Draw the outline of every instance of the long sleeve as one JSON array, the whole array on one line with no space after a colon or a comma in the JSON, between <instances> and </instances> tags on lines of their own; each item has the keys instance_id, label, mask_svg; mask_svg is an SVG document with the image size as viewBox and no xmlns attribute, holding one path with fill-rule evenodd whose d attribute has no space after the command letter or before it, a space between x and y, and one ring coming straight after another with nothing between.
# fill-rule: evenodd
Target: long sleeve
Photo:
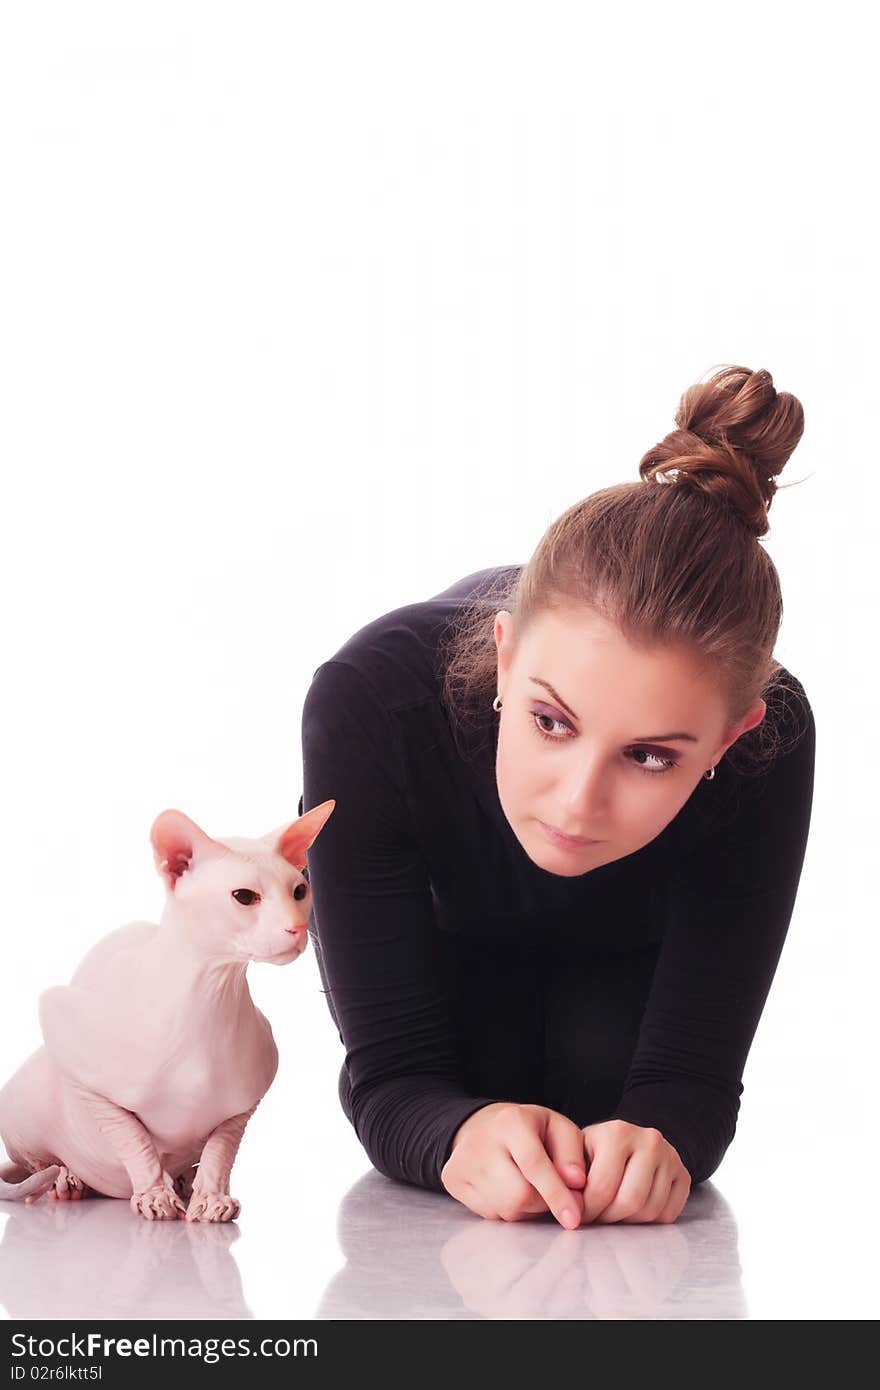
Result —
<instances>
[{"instance_id":1,"label":"long sleeve","mask_svg":"<svg viewBox=\"0 0 880 1390\"><path fill-rule=\"evenodd\" d=\"M743 779L732 814L677 866L669 885L666 929L631 1066L614 1118L657 1129L676 1150L695 1185L714 1173L735 1134L745 1064L783 948L796 898L810 825L815 763L815 721L800 684L801 725L807 727L790 751L781 753L761 777Z\"/></svg>"},{"instance_id":2,"label":"long sleeve","mask_svg":"<svg viewBox=\"0 0 880 1390\"><path fill-rule=\"evenodd\" d=\"M375 1168L391 1178L442 1192L440 1176L456 1130L472 1112L500 1097L476 1097L466 1094L443 988L429 874L407 815L404 764L393 723L365 676L350 664L330 660L318 668L305 698L302 720L304 811L332 798L336 807L307 854L313 899L310 929L331 1014L345 1048L354 1129Z\"/></svg>"}]
</instances>

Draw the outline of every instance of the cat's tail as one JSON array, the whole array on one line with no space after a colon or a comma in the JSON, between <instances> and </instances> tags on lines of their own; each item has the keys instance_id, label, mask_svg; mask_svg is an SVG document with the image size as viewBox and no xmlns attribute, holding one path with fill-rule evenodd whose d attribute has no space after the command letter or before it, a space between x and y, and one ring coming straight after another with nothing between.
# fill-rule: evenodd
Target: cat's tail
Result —
<instances>
[{"instance_id":1,"label":"cat's tail","mask_svg":"<svg viewBox=\"0 0 880 1390\"><path fill-rule=\"evenodd\" d=\"M9 1182L8 1178L20 1178L25 1170L18 1164L11 1163L0 1166L0 1200L16 1201L29 1199L33 1201L52 1186L61 1170L58 1164L51 1165L40 1171L25 1177L21 1181Z\"/></svg>"}]
</instances>

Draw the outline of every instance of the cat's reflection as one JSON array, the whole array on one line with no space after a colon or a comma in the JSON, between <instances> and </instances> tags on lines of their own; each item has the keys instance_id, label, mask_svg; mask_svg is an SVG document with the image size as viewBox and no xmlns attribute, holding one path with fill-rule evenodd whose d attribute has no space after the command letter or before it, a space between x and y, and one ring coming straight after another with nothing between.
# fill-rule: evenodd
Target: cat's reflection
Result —
<instances>
[{"instance_id":1,"label":"cat's reflection","mask_svg":"<svg viewBox=\"0 0 880 1390\"><path fill-rule=\"evenodd\" d=\"M737 1319L749 1317L742 1286L735 1220L730 1206L710 1181L696 1186L677 1222L667 1225L611 1223L564 1230L549 1216L518 1222L485 1221L443 1195L395 1182L372 1169L350 1189L340 1208L338 1238L347 1263L328 1286L314 1316L325 1319Z\"/></svg>"},{"instance_id":2,"label":"cat's reflection","mask_svg":"<svg viewBox=\"0 0 880 1390\"><path fill-rule=\"evenodd\" d=\"M15 1201L0 1201L0 1214L8 1216L0 1245L0 1303L14 1320L45 1319L250 1319L253 1315L245 1303L238 1267L229 1247L241 1234L236 1222L150 1221L134 1217L127 1201L91 1195L81 1200L60 1203L42 1200L28 1207Z\"/></svg>"}]
</instances>

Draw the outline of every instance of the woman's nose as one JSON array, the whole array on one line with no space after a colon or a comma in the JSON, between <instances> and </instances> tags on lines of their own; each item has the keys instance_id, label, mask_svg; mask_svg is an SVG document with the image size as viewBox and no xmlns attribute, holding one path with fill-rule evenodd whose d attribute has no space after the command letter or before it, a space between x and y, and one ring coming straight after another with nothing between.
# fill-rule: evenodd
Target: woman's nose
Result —
<instances>
[{"instance_id":1,"label":"woman's nose","mask_svg":"<svg viewBox=\"0 0 880 1390\"><path fill-rule=\"evenodd\" d=\"M601 838L601 831L607 817L608 786L605 774L597 759L581 765L561 789L560 809L567 817L566 826L570 832L594 838Z\"/></svg>"}]
</instances>

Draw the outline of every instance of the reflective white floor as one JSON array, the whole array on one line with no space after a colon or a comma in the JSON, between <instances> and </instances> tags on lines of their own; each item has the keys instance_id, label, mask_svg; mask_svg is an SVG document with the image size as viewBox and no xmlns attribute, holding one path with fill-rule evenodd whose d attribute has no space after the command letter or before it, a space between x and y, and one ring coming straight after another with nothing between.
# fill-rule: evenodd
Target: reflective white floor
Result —
<instances>
[{"instance_id":1,"label":"reflective white floor","mask_svg":"<svg viewBox=\"0 0 880 1390\"><path fill-rule=\"evenodd\" d=\"M875 985L859 973L846 981L850 1008L837 1008L834 1026L819 1026L797 953L810 949L801 934L777 982L747 1065L737 1135L711 1181L695 1188L677 1222L666 1226L611 1224L565 1231L550 1217L515 1223L484 1221L447 1195L394 1182L374 1170L337 1102L337 1078L343 1052L328 1013L313 952L306 953L296 970L255 973L254 994L273 1026L281 1057L277 1076L245 1131L230 1185L242 1208L237 1222L226 1225L143 1221L122 1201L94 1197L74 1204L0 1202L0 1316L12 1319L318 1318L323 1319L736 1319L876 1318L880 1312L875 1256L880 1245L880 1214L873 1186L873 1156L880 1146L876 1108L865 1105L872 1056L870 996ZM21 1038L6 1047L8 1064L29 1050Z\"/></svg>"},{"instance_id":2,"label":"reflective white floor","mask_svg":"<svg viewBox=\"0 0 880 1390\"><path fill-rule=\"evenodd\" d=\"M740 1318L748 1316L733 1212L715 1189L698 1192L676 1225L663 1228L606 1226L570 1233L542 1221L515 1223L485 1222L444 1198L396 1185L373 1171L356 1182L340 1203L338 1235L343 1260L329 1278L316 1279L309 1299L288 1308L287 1315L337 1319L484 1318L494 1319L707 1317ZM257 1231L254 1216L229 1225L138 1222L125 1202L95 1199L65 1204L1 1205L7 1217L0 1253L0 1297L9 1318L258 1318L262 1313L238 1262L249 1243L268 1239L288 1246L290 1263L309 1264L309 1252L288 1228Z\"/></svg>"},{"instance_id":3,"label":"reflective white floor","mask_svg":"<svg viewBox=\"0 0 880 1390\"><path fill-rule=\"evenodd\" d=\"M296 1082L306 1101L294 1127L290 1115L291 1074L280 1075L247 1131L230 1186L243 1205L236 1224L195 1225L138 1220L126 1202L96 1197L72 1204L0 1202L0 1304L7 1319L319 1318L324 1319L729 1319L874 1318L880 1310L874 1264L878 1230L872 1195L835 1176L833 1157L820 1143L792 1147L792 1126L797 1125L798 1095L774 1111L763 1088L753 1095L734 1144L712 1181L695 1189L673 1226L595 1225L568 1233L547 1217L519 1223L486 1222L447 1196L392 1182L371 1168L341 1112L326 1105L336 1054Z\"/></svg>"},{"instance_id":4,"label":"reflective white floor","mask_svg":"<svg viewBox=\"0 0 880 1390\"><path fill-rule=\"evenodd\" d=\"M8 1319L136 1319L303 1317L326 1319L640 1319L853 1318L877 1316L877 1297L851 1275L844 1248L828 1241L829 1226L804 1216L799 1243L792 1243L784 1226L765 1229L753 1263L744 1261L736 1212L714 1182L695 1190L679 1220L671 1226L595 1226L567 1233L548 1220L508 1223L483 1221L442 1196L394 1184L371 1169L345 1192L337 1210L338 1258L310 1248L298 1233L297 1201L275 1217L256 1200L231 1224L152 1223L136 1219L125 1202L98 1198L69 1204L0 1205L5 1221L0 1248L0 1299ZM275 1268L273 1287L259 1274L263 1262Z\"/></svg>"}]
</instances>

